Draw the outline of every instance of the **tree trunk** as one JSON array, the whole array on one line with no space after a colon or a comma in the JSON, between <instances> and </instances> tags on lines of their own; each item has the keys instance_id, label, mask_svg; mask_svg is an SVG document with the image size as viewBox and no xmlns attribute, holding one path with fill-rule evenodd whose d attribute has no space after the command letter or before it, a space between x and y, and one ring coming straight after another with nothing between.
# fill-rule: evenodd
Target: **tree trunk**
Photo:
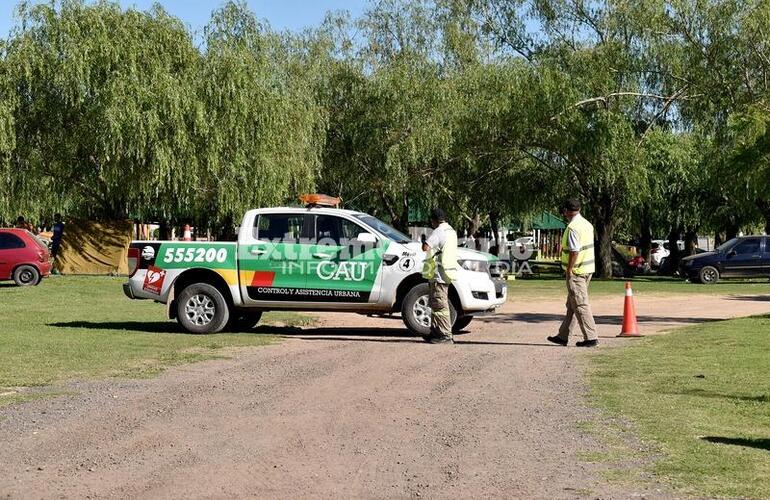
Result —
<instances>
[{"instance_id":1,"label":"tree trunk","mask_svg":"<svg viewBox=\"0 0 770 500\"><path fill-rule=\"evenodd\" d=\"M726 241L724 232L718 231L717 232L716 230L714 239L715 243L714 247L716 248Z\"/></svg>"},{"instance_id":2,"label":"tree trunk","mask_svg":"<svg viewBox=\"0 0 770 500\"><path fill-rule=\"evenodd\" d=\"M683 228L680 224L679 226L673 227L668 236L669 248L668 266L667 269L672 276L678 268L682 253L679 249L678 244Z\"/></svg>"},{"instance_id":3,"label":"tree trunk","mask_svg":"<svg viewBox=\"0 0 770 500\"><path fill-rule=\"evenodd\" d=\"M163 220L162 219L159 223L159 227L158 232L159 236L159 240L168 240L170 239L170 235L169 228L167 221Z\"/></svg>"},{"instance_id":4,"label":"tree trunk","mask_svg":"<svg viewBox=\"0 0 770 500\"><path fill-rule=\"evenodd\" d=\"M495 256L499 256L500 252L499 229L499 212L495 211L489 212L490 222L494 240L494 248L490 248L490 253L494 254Z\"/></svg>"},{"instance_id":5,"label":"tree trunk","mask_svg":"<svg viewBox=\"0 0 770 500\"><path fill-rule=\"evenodd\" d=\"M613 222L601 221L596 225L596 237L598 245L598 250L595 254L596 260L596 273L598 277L610 279L613 277L612 268L612 243L614 231Z\"/></svg>"},{"instance_id":6,"label":"tree trunk","mask_svg":"<svg viewBox=\"0 0 770 500\"><path fill-rule=\"evenodd\" d=\"M756 204L764 219L764 232L766 235L770 235L770 203L764 200L757 200Z\"/></svg>"},{"instance_id":7,"label":"tree trunk","mask_svg":"<svg viewBox=\"0 0 770 500\"><path fill-rule=\"evenodd\" d=\"M477 212L474 213L472 218L468 220L467 231L468 229L468 236L474 238L474 250L480 250L481 247L481 243L477 234L481 225L481 215Z\"/></svg>"},{"instance_id":8,"label":"tree trunk","mask_svg":"<svg viewBox=\"0 0 770 500\"><path fill-rule=\"evenodd\" d=\"M651 254L651 242L652 242L650 206L645 204L641 214L640 229L640 238L641 254L645 260L645 262L650 262Z\"/></svg>"},{"instance_id":9,"label":"tree trunk","mask_svg":"<svg viewBox=\"0 0 770 500\"><path fill-rule=\"evenodd\" d=\"M695 249L697 246L697 232L696 228L687 228L684 239L685 245L685 249L684 251L686 256L693 255L695 254Z\"/></svg>"},{"instance_id":10,"label":"tree trunk","mask_svg":"<svg viewBox=\"0 0 770 500\"><path fill-rule=\"evenodd\" d=\"M592 206L592 212L596 218L593 222L595 227L596 237L595 249L596 267L596 273L597 277L610 279L613 277L612 268L612 242L614 237L615 219L615 210L611 199L607 195L602 195L600 199Z\"/></svg>"},{"instance_id":11,"label":"tree trunk","mask_svg":"<svg viewBox=\"0 0 770 500\"><path fill-rule=\"evenodd\" d=\"M397 229L398 229L408 235L409 219L409 208L408 197L406 193L404 193L401 202L401 207L400 213L398 218L398 222Z\"/></svg>"}]
</instances>

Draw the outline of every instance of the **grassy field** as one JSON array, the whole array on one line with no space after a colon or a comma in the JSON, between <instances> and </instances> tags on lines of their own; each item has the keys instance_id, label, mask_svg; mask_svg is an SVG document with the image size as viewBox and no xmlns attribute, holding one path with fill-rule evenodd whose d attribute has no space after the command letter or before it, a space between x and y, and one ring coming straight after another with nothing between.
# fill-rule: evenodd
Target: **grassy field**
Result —
<instances>
[{"instance_id":1,"label":"grassy field","mask_svg":"<svg viewBox=\"0 0 770 500\"><path fill-rule=\"evenodd\" d=\"M624 292L625 282L631 281L635 295L679 295L702 294L725 295L753 295L770 293L770 282L766 279L756 280L722 281L712 285L703 285L690 283L680 279L665 277L650 276L625 279L604 280L596 279L591 282L589 291L592 296L622 296ZM561 297L565 296L565 288L564 277L552 275L535 278L519 278L508 283L509 298L513 300L524 300Z\"/></svg>"},{"instance_id":2,"label":"grassy field","mask_svg":"<svg viewBox=\"0 0 770 500\"><path fill-rule=\"evenodd\" d=\"M649 461L654 472L685 493L708 496L752 498L770 498L770 364L770 316L738 319L689 327L665 335L643 339L628 347L604 350L588 357L592 399L613 416L630 423L632 432L654 447Z\"/></svg>"},{"instance_id":3,"label":"grassy field","mask_svg":"<svg viewBox=\"0 0 770 500\"><path fill-rule=\"evenodd\" d=\"M113 376L150 376L169 366L222 356L226 347L263 345L275 341L269 334L236 334L194 335L185 333L176 322L165 320L165 306L149 301L131 301L123 295L121 285L126 278L98 277L68 277L54 276L36 287L22 288L0 283L0 303L3 307L0 331L0 405L36 395L13 392L12 388L41 386L68 379ZM263 324L281 323L293 325L309 323L310 317L289 313L272 313L264 315Z\"/></svg>"}]
</instances>

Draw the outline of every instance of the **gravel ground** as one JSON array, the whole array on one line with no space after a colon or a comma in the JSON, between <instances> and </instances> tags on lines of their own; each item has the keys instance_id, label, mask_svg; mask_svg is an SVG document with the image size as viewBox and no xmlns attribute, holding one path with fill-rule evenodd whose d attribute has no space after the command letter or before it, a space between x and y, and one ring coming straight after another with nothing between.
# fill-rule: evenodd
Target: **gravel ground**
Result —
<instances>
[{"instance_id":1,"label":"gravel ground","mask_svg":"<svg viewBox=\"0 0 770 500\"><path fill-rule=\"evenodd\" d=\"M343 314L321 314L317 327L280 329L286 340L274 346L233 350L231 359L209 361L175 368L153 379L74 382L53 388L74 394L0 409L0 498L221 498L228 497L295 498L302 497L429 498L500 497L511 498L588 498L671 497L671 493L652 479L630 486L602 481L603 465L583 462L580 457L603 448L594 435L581 431L581 422L601 423L601 417L584 402L585 387L577 357L586 350L548 345L543 338L556 330L563 306L561 299L506 305L499 314L475 320L455 345L429 345L406 335L399 320ZM643 334L718 318L768 312L770 303L759 297L644 298L638 298L637 309ZM634 339L613 339L619 328L623 297L593 302L604 348Z\"/></svg>"}]
</instances>

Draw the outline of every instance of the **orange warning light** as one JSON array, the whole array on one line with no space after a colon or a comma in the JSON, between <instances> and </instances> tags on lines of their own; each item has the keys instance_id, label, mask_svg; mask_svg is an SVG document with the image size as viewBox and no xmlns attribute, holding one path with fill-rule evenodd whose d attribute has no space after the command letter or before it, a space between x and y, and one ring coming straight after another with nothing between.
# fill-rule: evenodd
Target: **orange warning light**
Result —
<instances>
[{"instance_id":1,"label":"orange warning light","mask_svg":"<svg viewBox=\"0 0 770 500\"><path fill-rule=\"evenodd\" d=\"M309 207L338 207L342 200L338 197L333 197L323 194L302 194L299 198L302 203Z\"/></svg>"}]
</instances>

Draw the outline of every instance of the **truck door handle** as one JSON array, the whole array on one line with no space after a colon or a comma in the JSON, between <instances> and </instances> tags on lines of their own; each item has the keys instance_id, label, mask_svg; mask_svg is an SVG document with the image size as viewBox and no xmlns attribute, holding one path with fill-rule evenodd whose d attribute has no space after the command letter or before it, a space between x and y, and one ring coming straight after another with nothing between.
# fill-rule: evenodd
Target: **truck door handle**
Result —
<instances>
[{"instance_id":1,"label":"truck door handle","mask_svg":"<svg viewBox=\"0 0 770 500\"><path fill-rule=\"evenodd\" d=\"M332 255L331 254L319 253L314 253L313 256L320 259L327 259L332 257Z\"/></svg>"},{"instance_id":2,"label":"truck door handle","mask_svg":"<svg viewBox=\"0 0 770 500\"><path fill-rule=\"evenodd\" d=\"M257 248L253 248L249 250L252 255L262 255L266 253L267 253L267 251L263 249Z\"/></svg>"}]
</instances>

